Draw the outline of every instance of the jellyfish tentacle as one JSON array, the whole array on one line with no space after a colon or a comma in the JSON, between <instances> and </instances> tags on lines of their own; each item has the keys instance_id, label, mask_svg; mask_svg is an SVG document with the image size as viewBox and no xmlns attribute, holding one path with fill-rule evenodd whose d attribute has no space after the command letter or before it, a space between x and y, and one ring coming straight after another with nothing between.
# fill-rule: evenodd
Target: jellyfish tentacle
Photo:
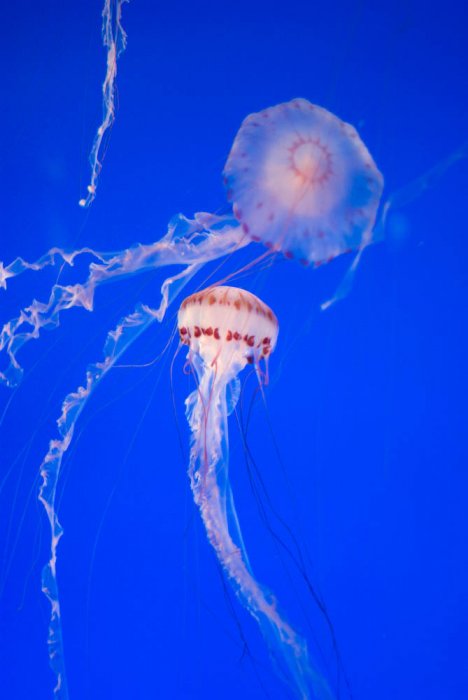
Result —
<instances>
[{"instance_id":1,"label":"jellyfish tentacle","mask_svg":"<svg viewBox=\"0 0 468 700\"><path fill-rule=\"evenodd\" d=\"M63 458L71 444L76 424L91 395L102 380L123 354L150 325L157 321L162 321L169 305L193 275L199 269L199 265L191 265L178 274L166 279L161 288L162 299L158 308L154 309L146 305L139 304L132 313L124 317L114 329L108 333L104 346L104 360L88 366L85 384L68 394L63 402L61 414L57 422L60 437L50 441L48 451L40 467L40 473L42 480L39 493L39 499L45 508L51 531L50 557L42 572L42 590L51 603L48 638L50 665L57 678L54 694L59 700L67 700L68 696L61 621L60 602L57 578L57 550L63 531L56 512L56 494Z\"/></svg>"},{"instance_id":2,"label":"jellyfish tentacle","mask_svg":"<svg viewBox=\"0 0 468 700\"><path fill-rule=\"evenodd\" d=\"M200 265L228 254L251 242L244 236L238 224L230 216L220 217L200 212L191 220L182 215L173 218L166 235L156 243L145 245L140 244L116 253L100 253L87 248L70 253L54 248L34 263L27 263L18 257L11 265L3 268L3 276L0 281L5 287L7 278L17 276L27 270L39 270L60 260L71 266L79 255L90 254L98 260L90 263L86 282L69 285L54 284L47 302L34 301L17 316L5 323L0 333L0 353L5 352L7 356L7 368L0 372L0 383L14 387L21 381L23 371L17 357L18 350L30 340L38 338L42 329L52 329L58 327L61 312L70 308L81 307L89 311L93 310L95 289L101 284L168 265L184 265L186 269L195 264Z\"/></svg>"},{"instance_id":3,"label":"jellyfish tentacle","mask_svg":"<svg viewBox=\"0 0 468 700\"><path fill-rule=\"evenodd\" d=\"M51 603L48 638L50 666L56 675L57 680L53 695L61 700L66 700L68 696L64 655L59 594L57 579L57 547L63 532L56 510L56 492L63 458L71 443L77 421L93 391L122 354L129 346L155 319L154 311L141 305L134 312L123 319L114 330L107 335L103 361L90 366L87 371L85 384L72 393L68 394L63 403L61 417L57 420L60 437L50 442L48 451L40 467L42 482L39 494L39 498L45 509L51 527L50 558L42 573L42 590Z\"/></svg>"},{"instance_id":4,"label":"jellyfish tentacle","mask_svg":"<svg viewBox=\"0 0 468 700\"><path fill-rule=\"evenodd\" d=\"M249 239L242 243L238 223L231 215L219 216L205 212L196 212L192 220L181 213L176 215L169 221L167 233L156 242L148 244L136 244L125 250L104 252L85 247L72 251L67 251L55 246L33 262L17 256L8 266L0 261L0 288L6 289L8 279L17 277L27 271L40 271L47 267L64 263L71 267L75 264L75 259L83 255L89 255L96 258L103 266L98 268L104 276L107 272L108 278L126 274L139 272L165 264L158 261L157 256L165 252L168 257L168 264L186 264L197 261L206 253L208 259L214 259L230 252L238 247L249 244ZM90 264L90 270L95 268Z\"/></svg>"},{"instance_id":5,"label":"jellyfish tentacle","mask_svg":"<svg viewBox=\"0 0 468 700\"><path fill-rule=\"evenodd\" d=\"M228 471L228 421L226 398L226 387L232 377L217 373L216 369L192 358L192 365L197 373L199 385L197 390L186 400L187 416L192 432L192 442L189 467L189 477L195 501L200 511L208 538L237 596L258 623L280 674L302 699L311 698L323 700L331 700L333 696L321 674L312 667L305 641L282 616L274 596L256 581L249 561L236 512Z\"/></svg>"},{"instance_id":6,"label":"jellyfish tentacle","mask_svg":"<svg viewBox=\"0 0 468 700\"><path fill-rule=\"evenodd\" d=\"M363 236L361 245L332 298L322 303L320 307L322 311L327 309L337 301L341 300L347 296L353 284L355 274L363 253L367 246L374 242L380 242L385 239L388 216L391 210L397 210L409 204L430 188L453 166L459 161L468 157L468 140L435 165L413 180L406 185L388 195L380 208L380 212L372 229L368 229Z\"/></svg>"},{"instance_id":7,"label":"jellyfish tentacle","mask_svg":"<svg viewBox=\"0 0 468 700\"><path fill-rule=\"evenodd\" d=\"M363 237L363 241L335 291L334 295L329 299L321 303L320 308L321 311L325 311L337 302L346 298L353 287L354 278L362 256L365 250L372 241L369 235ZM369 234L371 234L372 230L369 230Z\"/></svg>"},{"instance_id":8,"label":"jellyfish tentacle","mask_svg":"<svg viewBox=\"0 0 468 700\"><path fill-rule=\"evenodd\" d=\"M406 185L398 189L390 194L383 205L380 217L376 225L377 234L380 239L384 237L387 218L388 214L391 209L398 209L407 205L427 190L433 187L446 172L459 161L468 157L468 141L466 141L435 165L413 180Z\"/></svg>"},{"instance_id":9,"label":"jellyfish tentacle","mask_svg":"<svg viewBox=\"0 0 468 700\"><path fill-rule=\"evenodd\" d=\"M127 35L121 24L122 5L130 0L105 0L102 15L102 25L103 45L107 49L106 74L102 86L102 96L103 118L96 132L89 158L91 169L91 175L90 182L87 188L88 193L86 198L79 201L79 205L88 208L95 198L98 178L102 167L100 155L103 140L106 133L113 125L115 118L115 83L117 75L117 60L126 47Z\"/></svg>"}]
</instances>

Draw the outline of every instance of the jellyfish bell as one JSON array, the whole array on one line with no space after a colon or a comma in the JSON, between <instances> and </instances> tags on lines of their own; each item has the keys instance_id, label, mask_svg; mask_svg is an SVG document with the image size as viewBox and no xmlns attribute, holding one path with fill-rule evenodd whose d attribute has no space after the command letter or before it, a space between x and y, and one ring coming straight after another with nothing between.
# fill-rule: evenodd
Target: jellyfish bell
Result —
<instances>
[{"instance_id":1,"label":"jellyfish bell","mask_svg":"<svg viewBox=\"0 0 468 700\"><path fill-rule=\"evenodd\" d=\"M218 286L193 294L185 299L180 308L178 316L179 335L182 343L189 346L189 355L192 360L195 355L200 357L206 367L213 367L220 377L224 375L228 381L240 371L248 363L258 366L261 359L267 360L270 354L275 348L278 332L278 322L273 312L257 297L251 293L234 287Z\"/></svg>"},{"instance_id":2,"label":"jellyfish bell","mask_svg":"<svg viewBox=\"0 0 468 700\"><path fill-rule=\"evenodd\" d=\"M319 264L351 250L356 250L369 243L372 237L378 207L383 187L383 178L368 150L355 129L325 109L302 99L295 99L248 116L239 129L224 169L224 180L229 198L233 204L233 212L247 236L290 258L295 258L305 264Z\"/></svg>"}]
</instances>

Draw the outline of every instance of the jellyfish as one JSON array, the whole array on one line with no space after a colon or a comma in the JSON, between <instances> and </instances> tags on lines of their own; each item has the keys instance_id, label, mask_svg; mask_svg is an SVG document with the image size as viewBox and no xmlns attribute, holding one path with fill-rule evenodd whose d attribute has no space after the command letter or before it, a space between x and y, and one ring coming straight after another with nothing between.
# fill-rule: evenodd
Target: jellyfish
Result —
<instances>
[{"instance_id":1,"label":"jellyfish","mask_svg":"<svg viewBox=\"0 0 468 700\"><path fill-rule=\"evenodd\" d=\"M305 641L285 620L272 593L256 581L245 547L229 481L228 414L234 410L239 393L238 376L248 363L254 366L260 385L266 382L269 373L262 370L262 363L267 365L269 357L276 345L278 333L278 321L272 310L257 297L249 292L234 287L218 286L194 293L183 301L178 314L178 326L181 343L187 346L187 359L198 384L186 401L186 412L192 435L189 468L189 476L194 499L200 511L208 538L237 596L259 625L277 669L299 698L332 698L331 693L325 681L310 662Z\"/></svg>"},{"instance_id":2,"label":"jellyfish","mask_svg":"<svg viewBox=\"0 0 468 700\"><path fill-rule=\"evenodd\" d=\"M52 248L33 263L19 257L6 266L0 262L0 288L6 288L8 280L30 270L39 271L47 266L62 264L73 266L76 259L86 255L92 258L87 279L82 283L66 286L55 284L47 302L35 301L16 318L5 324L0 335L0 351L6 351L9 361L8 368L0 373L0 381L13 386L22 378L16 352L26 343L39 335L42 328L52 328L58 325L60 312L74 307L93 308L95 289L102 284L168 265L183 265L181 276L187 281L207 262L232 254L254 241L266 245L268 257L280 253L287 258L295 258L304 265L320 265L353 250L361 252L373 239L373 233L381 230L376 224L377 211L383 187L383 178L356 130L325 109L302 99L295 99L248 116L240 127L225 165L224 176L228 200L232 201L232 212L221 216L199 211L192 220L179 213L170 220L166 234L160 240L150 244L138 244L117 252L100 252L87 247L73 251Z\"/></svg>"},{"instance_id":3,"label":"jellyfish","mask_svg":"<svg viewBox=\"0 0 468 700\"><path fill-rule=\"evenodd\" d=\"M281 251L287 258L295 258L305 265L312 263L316 265L329 261L341 254L359 248L370 241L383 186L383 179L366 147L354 127L344 122L328 111L303 99L296 99L247 117L236 137L224 170L224 179L236 218L240 221L243 231L255 241L261 241L271 250Z\"/></svg>"},{"instance_id":4,"label":"jellyfish","mask_svg":"<svg viewBox=\"0 0 468 700\"><path fill-rule=\"evenodd\" d=\"M116 252L100 252L87 247L72 251L52 248L33 263L20 257L6 265L0 264L0 288L5 288L18 276L54 265L61 270L47 300L35 300L3 325L0 335L0 352L6 361L0 372L0 382L14 388L24 375L18 355L23 346L59 324L61 313L74 307L93 311L96 290L103 284L159 268L178 266L180 270L166 278L161 287L161 301L156 309L141 302L107 334L102 359L88 366L84 383L65 397L58 422L59 436L51 441L40 468L42 482L39 497L46 511L51 530L50 557L42 576L42 589L51 604L48 644L50 664L56 676L55 696L64 700L68 697L63 648L57 572L58 545L63 532L56 513L56 491L64 455L71 445L76 424L94 390L135 340L155 322L162 322L168 308L192 279L208 262L229 258L251 243L262 243L267 251L254 257L251 265L280 254L306 264L319 265L353 249L358 255L373 239L378 205L383 185L381 174L354 128L324 109L302 99L296 99L249 116L242 123L226 163L224 177L232 211L222 215L199 212L191 219L179 213L170 220L166 234L155 243L137 244ZM191 467L192 487L212 543L240 597L259 622L279 667L304 698L312 672L302 640L283 620L271 595L254 581L243 546L227 478L227 458L226 395L230 392L232 405L236 376L246 361L252 361L261 379L260 362L275 346L277 327L273 314L247 292L232 292L227 289L200 297L200 309L210 312L197 320L194 305L187 301L180 313L181 328L190 333L189 357L201 387L188 402L188 415L194 437ZM239 304L237 326L231 332L243 335L230 343L220 339L216 353L217 328L225 328L217 319L222 293ZM67 267L72 267L78 258L90 259L86 280L70 284L60 283ZM211 468L216 461L225 476L215 483ZM205 417L206 437L196 431L203 421L203 406L210 409ZM208 385L215 392L206 406ZM246 309L251 305L259 311L249 317ZM265 343L260 350L256 345L262 332ZM244 357L243 342L250 349ZM210 311L210 298L215 300Z\"/></svg>"}]
</instances>

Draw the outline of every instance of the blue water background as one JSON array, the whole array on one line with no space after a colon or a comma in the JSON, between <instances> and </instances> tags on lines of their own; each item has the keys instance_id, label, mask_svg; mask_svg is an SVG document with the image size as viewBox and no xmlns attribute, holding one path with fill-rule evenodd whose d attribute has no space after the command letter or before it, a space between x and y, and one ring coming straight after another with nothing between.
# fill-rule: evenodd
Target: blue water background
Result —
<instances>
[{"instance_id":1,"label":"blue water background","mask_svg":"<svg viewBox=\"0 0 468 700\"><path fill-rule=\"evenodd\" d=\"M390 220L387 240L365 252L350 297L323 314L318 306L334 292L350 262L347 256L315 271L284 261L239 279L237 283L259 295L277 312L281 338L272 359L266 411L257 397L246 436L275 508L310 554L309 575L327 603L355 700L462 700L468 697L467 626L467 251L467 160L458 163ZM467 139L467 10L462 2L254 2L133 2L122 9L129 45L119 64L117 118L106 153L96 201L88 212L77 207L89 181L88 154L101 113L100 92L105 59L100 40L100 2L16 2L1 8L2 101L0 139L1 206L0 259L35 258L53 245L114 250L160 238L174 212L227 211L220 173L237 129L246 114L298 96L324 106L356 126L384 175L387 196L444 159ZM58 568L71 699L282 699L290 696L270 670L255 624L227 593L192 502L186 471L188 436L182 404L194 385L178 355L170 381L174 344L153 366L115 369L96 392L79 424L75 444L65 462L59 497L65 535L60 544ZM1 433L0 543L3 560L0 629L0 689L4 700L45 700L53 695L46 645L48 604L40 591L40 571L48 556L48 524L37 498L37 470L55 428L63 397L83 381L86 364L99 359L106 332L140 300L156 305L164 270L99 289L93 314L78 309L64 315L60 329L30 344L19 356L28 371L4 418ZM328 635L310 597L262 524L248 478L238 426L231 421L232 481L247 545L257 577L276 591L288 618L316 645L304 619L306 610L332 676ZM2 322L35 297L45 299L57 273L49 271L16 279L0 298ZM161 352L175 325L175 306L162 327L153 327L123 359L127 364L147 364ZM253 255L246 252L222 269L230 272ZM250 377L245 388L245 412L256 386ZM240 627L256 663L244 650ZM2 406L11 394L1 387ZM189 289L204 283L201 274Z\"/></svg>"}]
</instances>

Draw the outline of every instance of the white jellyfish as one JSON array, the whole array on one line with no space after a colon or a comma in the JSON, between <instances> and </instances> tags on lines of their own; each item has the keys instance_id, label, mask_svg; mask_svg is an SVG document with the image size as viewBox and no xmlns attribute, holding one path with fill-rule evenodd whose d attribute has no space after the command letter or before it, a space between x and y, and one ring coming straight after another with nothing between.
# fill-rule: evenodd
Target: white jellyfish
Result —
<instances>
[{"instance_id":1,"label":"white jellyfish","mask_svg":"<svg viewBox=\"0 0 468 700\"><path fill-rule=\"evenodd\" d=\"M276 345L278 333L278 322L272 311L259 298L244 290L219 285L191 295L181 305L178 316L178 325L181 342L188 347L188 361L196 377L197 387L186 401L187 415L192 433L189 474L195 501L199 508L208 538L232 586L241 602L257 621L280 674L300 698L332 698L332 693L309 657L306 642L283 617L273 594L256 580L245 548L229 479L228 415L234 408L239 395L238 376L248 363L254 365L260 384L268 374L262 371L262 362L266 364Z\"/></svg>"}]
</instances>

